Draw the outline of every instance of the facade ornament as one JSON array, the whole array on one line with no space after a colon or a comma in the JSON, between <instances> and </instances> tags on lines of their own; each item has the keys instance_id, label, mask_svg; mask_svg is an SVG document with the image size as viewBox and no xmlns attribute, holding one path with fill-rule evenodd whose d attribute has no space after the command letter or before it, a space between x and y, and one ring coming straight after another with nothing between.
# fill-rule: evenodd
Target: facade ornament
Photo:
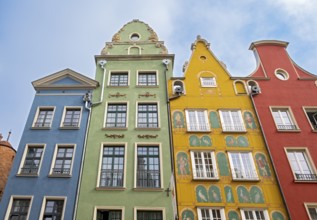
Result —
<instances>
[{"instance_id":1,"label":"facade ornament","mask_svg":"<svg viewBox=\"0 0 317 220\"><path fill-rule=\"evenodd\" d=\"M148 139L152 138L156 138L159 136L157 135L150 135L146 134L148 135L138 135L138 138L144 138Z\"/></svg>"},{"instance_id":2,"label":"facade ornament","mask_svg":"<svg viewBox=\"0 0 317 220\"><path fill-rule=\"evenodd\" d=\"M104 135L108 138L115 138L113 139L120 138L124 138L124 134L120 135L116 134L112 134L110 135L106 134Z\"/></svg>"},{"instance_id":3,"label":"facade ornament","mask_svg":"<svg viewBox=\"0 0 317 220\"><path fill-rule=\"evenodd\" d=\"M126 97L126 94L121 94L118 92L114 94L109 94L108 96L109 98L114 97L118 98L119 97Z\"/></svg>"},{"instance_id":4,"label":"facade ornament","mask_svg":"<svg viewBox=\"0 0 317 220\"><path fill-rule=\"evenodd\" d=\"M148 30L150 33L150 35L149 40L152 41L158 41L158 37L156 33L154 32L152 28L148 28Z\"/></svg>"},{"instance_id":5,"label":"facade ornament","mask_svg":"<svg viewBox=\"0 0 317 220\"><path fill-rule=\"evenodd\" d=\"M188 66L188 61L185 61L185 63L183 65L182 71L185 72Z\"/></svg>"},{"instance_id":6,"label":"facade ornament","mask_svg":"<svg viewBox=\"0 0 317 220\"><path fill-rule=\"evenodd\" d=\"M145 98L149 97L153 97L156 98L156 94L151 94L148 92L147 92L143 94L139 94L138 98L139 96L139 98L142 97L147 97Z\"/></svg>"},{"instance_id":7,"label":"facade ornament","mask_svg":"<svg viewBox=\"0 0 317 220\"><path fill-rule=\"evenodd\" d=\"M112 41L112 42L116 42L120 41L120 38L119 33L117 33L113 36Z\"/></svg>"}]
</instances>

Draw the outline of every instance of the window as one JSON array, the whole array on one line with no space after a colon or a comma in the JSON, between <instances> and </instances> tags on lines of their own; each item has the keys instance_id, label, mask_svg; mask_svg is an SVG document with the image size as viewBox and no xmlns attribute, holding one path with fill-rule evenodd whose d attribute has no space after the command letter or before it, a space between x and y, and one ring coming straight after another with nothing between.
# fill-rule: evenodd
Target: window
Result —
<instances>
[{"instance_id":1,"label":"window","mask_svg":"<svg viewBox=\"0 0 317 220\"><path fill-rule=\"evenodd\" d=\"M192 151L191 153L192 167L193 171L194 179L214 179L218 177L215 159L214 152L209 151L205 152L196 151Z\"/></svg>"},{"instance_id":2,"label":"window","mask_svg":"<svg viewBox=\"0 0 317 220\"><path fill-rule=\"evenodd\" d=\"M96 220L122 220L122 210L112 210L102 209L98 209L97 212L97 216Z\"/></svg>"},{"instance_id":3,"label":"window","mask_svg":"<svg viewBox=\"0 0 317 220\"><path fill-rule=\"evenodd\" d=\"M279 79L284 81L289 79L289 75L288 74L285 70L280 69L276 69L278 70L275 70L275 76Z\"/></svg>"},{"instance_id":4,"label":"window","mask_svg":"<svg viewBox=\"0 0 317 220\"><path fill-rule=\"evenodd\" d=\"M272 114L276 125L279 131L280 130L296 130L297 128L295 121L294 121L289 108L272 108Z\"/></svg>"},{"instance_id":5,"label":"window","mask_svg":"<svg viewBox=\"0 0 317 220\"><path fill-rule=\"evenodd\" d=\"M210 128L208 119L207 110L187 110L185 111L186 115L187 125L187 130L190 131L210 131Z\"/></svg>"},{"instance_id":6,"label":"window","mask_svg":"<svg viewBox=\"0 0 317 220\"><path fill-rule=\"evenodd\" d=\"M140 35L137 33L133 33L130 37L131 41L138 41L140 39Z\"/></svg>"},{"instance_id":7,"label":"window","mask_svg":"<svg viewBox=\"0 0 317 220\"><path fill-rule=\"evenodd\" d=\"M106 121L105 127L112 128L125 128L126 126L127 108L127 104L108 104L107 108Z\"/></svg>"},{"instance_id":8,"label":"window","mask_svg":"<svg viewBox=\"0 0 317 220\"><path fill-rule=\"evenodd\" d=\"M241 214L242 220L268 220L270 219L268 214L267 210L241 210Z\"/></svg>"},{"instance_id":9,"label":"window","mask_svg":"<svg viewBox=\"0 0 317 220\"><path fill-rule=\"evenodd\" d=\"M174 94L178 95L185 94L185 87L183 81L173 81L173 94Z\"/></svg>"},{"instance_id":10,"label":"window","mask_svg":"<svg viewBox=\"0 0 317 220\"><path fill-rule=\"evenodd\" d=\"M68 128L78 128L80 124L81 112L81 108L66 107L64 110L64 115L63 120L61 126L61 127Z\"/></svg>"},{"instance_id":11,"label":"window","mask_svg":"<svg viewBox=\"0 0 317 220\"><path fill-rule=\"evenodd\" d=\"M307 149L286 149L287 153L287 156L291 166L293 172L295 176L296 180L305 181L317 181L317 175L311 163L310 162L309 156L306 150Z\"/></svg>"},{"instance_id":12,"label":"window","mask_svg":"<svg viewBox=\"0 0 317 220\"><path fill-rule=\"evenodd\" d=\"M222 208L198 208L198 219L201 220L223 220L227 219L225 217L224 209Z\"/></svg>"},{"instance_id":13,"label":"window","mask_svg":"<svg viewBox=\"0 0 317 220\"><path fill-rule=\"evenodd\" d=\"M256 170L252 156L251 152L229 152L229 160L231 168L232 175L234 180L258 180L258 178Z\"/></svg>"},{"instance_id":14,"label":"window","mask_svg":"<svg viewBox=\"0 0 317 220\"><path fill-rule=\"evenodd\" d=\"M31 198L13 198L13 201L11 198L11 209L9 214L6 218L6 219L19 220L24 220L28 219L28 215L31 202Z\"/></svg>"},{"instance_id":15,"label":"window","mask_svg":"<svg viewBox=\"0 0 317 220\"><path fill-rule=\"evenodd\" d=\"M220 117L223 131L227 131L236 132L246 131L245 128L240 110L220 110Z\"/></svg>"},{"instance_id":16,"label":"window","mask_svg":"<svg viewBox=\"0 0 317 220\"><path fill-rule=\"evenodd\" d=\"M156 86L157 84L157 76L156 72L139 72L138 75L138 85L141 86Z\"/></svg>"},{"instance_id":17,"label":"window","mask_svg":"<svg viewBox=\"0 0 317 220\"><path fill-rule=\"evenodd\" d=\"M217 86L216 83L215 77L202 77L200 78L201 84L201 86L204 87L215 87Z\"/></svg>"},{"instance_id":18,"label":"window","mask_svg":"<svg viewBox=\"0 0 317 220\"><path fill-rule=\"evenodd\" d=\"M55 159L51 174L56 175L64 175L68 176L71 175L71 171L73 158L74 152L74 146L59 146L58 145L57 150L55 153Z\"/></svg>"},{"instance_id":19,"label":"window","mask_svg":"<svg viewBox=\"0 0 317 220\"><path fill-rule=\"evenodd\" d=\"M54 111L54 107L39 107L37 113L37 115L33 124L33 127L40 128L46 128L51 127L52 122L53 118Z\"/></svg>"},{"instance_id":20,"label":"window","mask_svg":"<svg viewBox=\"0 0 317 220\"><path fill-rule=\"evenodd\" d=\"M110 80L109 85L112 86L128 86L128 72L111 72L110 76Z\"/></svg>"},{"instance_id":21,"label":"window","mask_svg":"<svg viewBox=\"0 0 317 220\"><path fill-rule=\"evenodd\" d=\"M161 188L160 157L160 150L158 146L138 146L137 149L137 174L136 187L139 188Z\"/></svg>"},{"instance_id":22,"label":"window","mask_svg":"<svg viewBox=\"0 0 317 220\"><path fill-rule=\"evenodd\" d=\"M102 161L100 175L100 181L99 186L102 187L123 187L124 173L124 165L125 147L123 146L104 146L103 148Z\"/></svg>"},{"instance_id":23,"label":"window","mask_svg":"<svg viewBox=\"0 0 317 220\"><path fill-rule=\"evenodd\" d=\"M312 128L315 131L317 131L317 107L313 108L304 108L304 110Z\"/></svg>"},{"instance_id":24,"label":"window","mask_svg":"<svg viewBox=\"0 0 317 220\"><path fill-rule=\"evenodd\" d=\"M143 210L138 210L137 213L137 220L163 220L163 215L162 211L155 211L145 210L147 211Z\"/></svg>"},{"instance_id":25,"label":"window","mask_svg":"<svg viewBox=\"0 0 317 220\"><path fill-rule=\"evenodd\" d=\"M235 81L234 84L235 93L238 95L248 94L247 93L247 92L245 84L243 81Z\"/></svg>"},{"instance_id":26,"label":"window","mask_svg":"<svg viewBox=\"0 0 317 220\"><path fill-rule=\"evenodd\" d=\"M20 174L27 175L37 175L39 170L44 150L44 146L27 146L22 167L20 169Z\"/></svg>"},{"instance_id":27,"label":"window","mask_svg":"<svg viewBox=\"0 0 317 220\"><path fill-rule=\"evenodd\" d=\"M45 206L44 209L44 213L42 213L42 218L40 219L47 220L62 220L63 218L64 203L64 199L58 198L59 199L53 198L45 198L44 201Z\"/></svg>"},{"instance_id":28,"label":"window","mask_svg":"<svg viewBox=\"0 0 317 220\"><path fill-rule=\"evenodd\" d=\"M140 128L157 128L159 127L158 122L158 105L155 103L139 103L137 106L138 110L137 121L137 127Z\"/></svg>"},{"instance_id":29,"label":"window","mask_svg":"<svg viewBox=\"0 0 317 220\"><path fill-rule=\"evenodd\" d=\"M309 204L305 204L306 209L308 214L310 218L310 220L317 220L317 204L315 203L307 203Z\"/></svg>"}]
</instances>

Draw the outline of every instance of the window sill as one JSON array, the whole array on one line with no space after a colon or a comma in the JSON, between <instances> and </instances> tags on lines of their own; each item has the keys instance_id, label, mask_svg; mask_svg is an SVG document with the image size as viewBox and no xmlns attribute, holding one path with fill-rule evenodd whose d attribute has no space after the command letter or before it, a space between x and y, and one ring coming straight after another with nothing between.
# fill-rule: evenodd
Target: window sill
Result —
<instances>
[{"instance_id":1,"label":"window sill","mask_svg":"<svg viewBox=\"0 0 317 220\"><path fill-rule=\"evenodd\" d=\"M277 129L277 132L285 133L289 132L294 133L299 133L302 131L300 129L296 129L292 130L291 129L289 130L285 130Z\"/></svg>"},{"instance_id":2,"label":"window sill","mask_svg":"<svg viewBox=\"0 0 317 220\"><path fill-rule=\"evenodd\" d=\"M33 127L32 125L31 129L34 130L49 130L52 128L50 127Z\"/></svg>"},{"instance_id":3,"label":"window sill","mask_svg":"<svg viewBox=\"0 0 317 220\"><path fill-rule=\"evenodd\" d=\"M237 130L222 130L223 133L247 133L247 130L235 131Z\"/></svg>"},{"instance_id":4,"label":"window sill","mask_svg":"<svg viewBox=\"0 0 317 220\"><path fill-rule=\"evenodd\" d=\"M125 127L103 127L102 130L126 130L129 128Z\"/></svg>"},{"instance_id":5,"label":"window sill","mask_svg":"<svg viewBox=\"0 0 317 220\"><path fill-rule=\"evenodd\" d=\"M186 130L187 133L210 133L213 131L209 130L194 130L196 131L192 130Z\"/></svg>"},{"instance_id":6,"label":"window sill","mask_svg":"<svg viewBox=\"0 0 317 220\"><path fill-rule=\"evenodd\" d=\"M48 177L53 178L69 178L73 176L70 174L49 174Z\"/></svg>"},{"instance_id":7,"label":"window sill","mask_svg":"<svg viewBox=\"0 0 317 220\"><path fill-rule=\"evenodd\" d=\"M159 127L155 128L151 127L152 128L146 128L148 127L144 128L143 127L141 128L138 127L134 129L137 130L147 130L158 131L162 129Z\"/></svg>"},{"instance_id":8,"label":"window sill","mask_svg":"<svg viewBox=\"0 0 317 220\"><path fill-rule=\"evenodd\" d=\"M127 189L124 187L105 187L99 186L95 188L97 191L123 191Z\"/></svg>"},{"instance_id":9,"label":"window sill","mask_svg":"<svg viewBox=\"0 0 317 220\"><path fill-rule=\"evenodd\" d=\"M38 177L38 174L24 174L20 173L15 175L18 177L32 177L30 178Z\"/></svg>"},{"instance_id":10,"label":"window sill","mask_svg":"<svg viewBox=\"0 0 317 220\"><path fill-rule=\"evenodd\" d=\"M317 182L317 180L302 180L296 179L295 178L294 183L307 183L310 184L308 183L316 184Z\"/></svg>"},{"instance_id":11,"label":"window sill","mask_svg":"<svg viewBox=\"0 0 317 220\"><path fill-rule=\"evenodd\" d=\"M159 88L159 86L157 85L136 85L136 88Z\"/></svg>"},{"instance_id":12,"label":"window sill","mask_svg":"<svg viewBox=\"0 0 317 220\"><path fill-rule=\"evenodd\" d=\"M219 181L220 180L219 177L211 178L195 178L194 176L193 181Z\"/></svg>"},{"instance_id":13,"label":"window sill","mask_svg":"<svg viewBox=\"0 0 317 220\"><path fill-rule=\"evenodd\" d=\"M232 181L238 182L242 181L240 182L258 182L261 180L259 178L255 179L251 179L237 178L232 178Z\"/></svg>"},{"instance_id":14,"label":"window sill","mask_svg":"<svg viewBox=\"0 0 317 220\"><path fill-rule=\"evenodd\" d=\"M68 127L59 127L59 129L64 130L78 130L81 128L77 126L72 127L70 126Z\"/></svg>"},{"instance_id":15,"label":"window sill","mask_svg":"<svg viewBox=\"0 0 317 220\"><path fill-rule=\"evenodd\" d=\"M157 192L162 192L165 190L162 188L133 188L134 191L142 191Z\"/></svg>"},{"instance_id":16,"label":"window sill","mask_svg":"<svg viewBox=\"0 0 317 220\"><path fill-rule=\"evenodd\" d=\"M129 85L123 86L119 86L109 85L106 87L111 88L119 88L117 87L122 88L129 88Z\"/></svg>"}]
</instances>

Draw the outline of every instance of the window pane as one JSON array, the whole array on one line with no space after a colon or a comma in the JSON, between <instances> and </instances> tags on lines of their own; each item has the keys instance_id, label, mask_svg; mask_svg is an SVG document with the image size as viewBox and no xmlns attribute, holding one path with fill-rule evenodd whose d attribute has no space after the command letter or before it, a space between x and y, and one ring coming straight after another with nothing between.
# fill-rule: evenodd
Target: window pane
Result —
<instances>
[{"instance_id":1,"label":"window pane","mask_svg":"<svg viewBox=\"0 0 317 220\"><path fill-rule=\"evenodd\" d=\"M157 128L158 126L158 113L157 104L138 104L138 127L141 128Z\"/></svg>"},{"instance_id":2,"label":"window pane","mask_svg":"<svg viewBox=\"0 0 317 220\"><path fill-rule=\"evenodd\" d=\"M106 127L126 127L126 117L127 105L125 104L109 104L108 107L107 112Z\"/></svg>"},{"instance_id":3,"label":"window pane","mask_svg":"<svg viewBox=\"0 0 317 220\"><path fill-rule=\"evenodd\" d=\"M52 121L53 111L55 109L51 108L46 109L40 108L39 111L36 121L34 125L36 127L50 127Z\"/></svg>"},{"instance_id":4,"label":"window pane","mask_svg":"<svg viewBox=\"0 0 317 220\"><path fill-rule=\"evenodd\" d=\"M110 86L127 86L128 84L128 73L111 73L110 80Z\"/></svg>"},{"instance_id":5,"label":"window pane","mask_svg":"<svg viewBox=\"0 0 317 220\"><path fill-rule=\"evenodd\" d=\"M30 199L13 199L13 201L9 217L9 219L14 219L21 220L26 219L26 216L27 218L30 203Z\"/></svg>"}]
</instances>

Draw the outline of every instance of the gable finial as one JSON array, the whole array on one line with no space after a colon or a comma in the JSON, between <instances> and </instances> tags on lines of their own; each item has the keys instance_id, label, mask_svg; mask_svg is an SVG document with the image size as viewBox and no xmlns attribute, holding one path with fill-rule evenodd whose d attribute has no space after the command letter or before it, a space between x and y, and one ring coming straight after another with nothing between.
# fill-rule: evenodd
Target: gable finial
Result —
<instances>
[{"instance_id":1,"label":"gable finial","mask_svg":"<svg viewBox=\"0 0 317 220\"><path fill-rule=\"evenodd\" d=\"M8 133L7 141L9 141L9 139L11 135L12 131L11 133L11 129Z\"/></svg>"}]
</instances>

